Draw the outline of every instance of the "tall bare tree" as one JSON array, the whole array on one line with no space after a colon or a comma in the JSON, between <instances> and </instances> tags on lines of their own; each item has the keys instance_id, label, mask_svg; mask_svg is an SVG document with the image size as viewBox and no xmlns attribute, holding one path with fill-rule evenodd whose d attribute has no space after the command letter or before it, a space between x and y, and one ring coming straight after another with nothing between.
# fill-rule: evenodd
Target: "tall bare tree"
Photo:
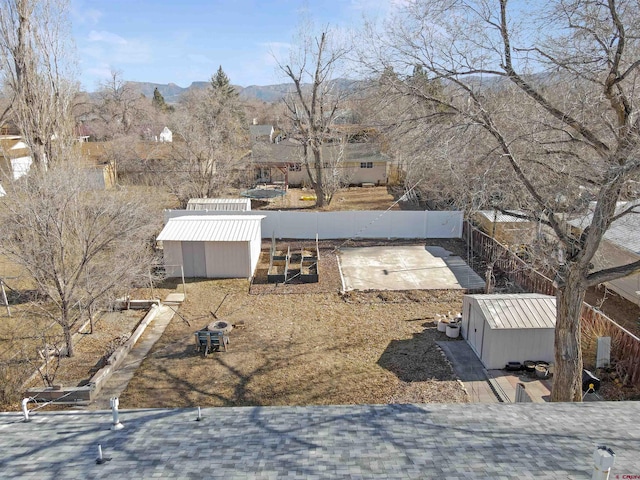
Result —
<instances>
[{"instance_id":1,"label":"tall bare tree","mask_svg":"<svg viewBox=\"0 0 640 480\"><path fill-rule=\"evenodd\" d=\"M128 191L88 191L86 177L75 168L63 164L44 171L36 171L13 184L9 195L3 197L0 212L0 222L3 226L3 233L0 239L0 252L24 268L34 280L38 288L47 298L40 311L59 324L63 331L68 357L74 354L72 335L82 319L104 303L127 291L134 282L148 279L149 269L152 265L150 248L155 226L143 200Z\"/></svg>"},{"instance_id":2,"label":"tall bare tree","mask_svg":"<svg viewBox=\"0 0 640 480\"><path fill-rule=\"evenodd\" d=\"M216 196L223 192L224 188L235 183L249 165L245 157L249 153L248 142L248 126L237 94L220 68L204 91L200 90L187 92L180 102L172 119L172 128L174 136L173 150L176 158L175 175L169 180L170 186L183 204L193 197L203 198Z\"/></svg>"},{"instance_id":3,"label":"tall bare tree","mask_svg":"<svg viewBox=\"0 0 640 480\"><path fill-rule=\"evenodd\" d=\"M31 151L34 166L40 167L54 161L57 156L57 150L67 150L70 146L74 126L70 114L72 102L78 87L74 79L74 53L69 39L68 14L67 0L1 0L0 5L0 69L5 89L11 100L10 108L5 112L13 117Z\"/></svg>"},{"instance_id":4,"label":"tall bare tree","mask_svg":"<svg viewBox=\"0 0 640 480\"><path fill-rule=\"evenodd\" d=\"M640 170L640 116L638 112L638 82L640 70L640 10L636 0L557 0L529 4L525 15L507 0L409 0L378 37L376 56L363 51L365 62L378 77L389 67L399 74L395 91L429 106L431 114L411 121L428 126L427 138L449 143L450 155L464 154L463 160L502 172L503 178L490 178L485 195L498 187L511 201L504 208L520 207L527 212L529 218L547 226L557 238L557 252L553 252L558 267L555 371L552 395L553 401L580 401L582 364L580 322L585 289L639 270L640 262L598 270L593 267L593 258L608 227L621 216L637 213L638 207L616 208L616 201L635 199L621 197L630 182L637 181ZM564 224L564 214L581 209L579 186L591 191L596 200L581 235L573 236ZM429 80L443 82L444 96L410 82L415 64L419 64Z\"/></svg>"},{"instance_id":5,"label":"tall bare tree","mask_svg":"<svg viewBox=\"0 0 640 480\"><path fill-rule=\"evenodd\" d=\"M155 113L152 105L152 101L144 97L131 83L124 80L122 72L117 70L112 70L108 79L101 83L98 93L98 101L95 107L95 118L91 125L100 139L109 140L130 136L132 143L144 136L150 137L155 132L144 132L151 123Z\"/></svg>"},{"instance_id":6,"label":"tall bare tree","mask_svg":"<svg viewBox=\"0 0 640 480\"><path fill-rule=\"evenodd\" d=\"M308 29L300 35L302 42L299 51L293 52L289 63L280 65L281 70L294 83L294 92L285 100L294 128L293 136L302 142L304 165L316 195L316 206L321 207L330 200L333 194L326 187L322 145L331 138L330 129L334 122L337 111L346 94L337 81L335 76L348 52L348 48L331 42L332 32L328 30L322 32L315 38Z\"/></svg>"}]
</instances>

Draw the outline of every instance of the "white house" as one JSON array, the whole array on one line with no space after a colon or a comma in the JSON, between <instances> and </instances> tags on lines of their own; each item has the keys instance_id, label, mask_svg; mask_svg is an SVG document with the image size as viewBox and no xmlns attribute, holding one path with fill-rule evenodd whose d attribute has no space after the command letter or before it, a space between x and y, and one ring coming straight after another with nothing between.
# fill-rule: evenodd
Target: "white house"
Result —
<instances>
[{"instance_id":1,"label":"white house","mask_svg":"<svg viewBox=\"0 0 640 480\"><path fill-rule=\"evenodd\" d=\"M169 128L165 126L159 136L159 141L162 143L171 143L172 141L172 132Z\"/></svg>"},{"instance_id":2,"label":"white house","mask_svg":"<svg viewBox=\"0 0 640 480\"><path fill-rule=\"evenodd\" d=\"M487 369L502 369L510 362L523 362L527 360L554 362L554 344L556 313L555 297L538 294L498 294L486 295L464 295L461 330L462 335Z\"/></svg>"},{"instance_id":3,"label":"white house","mask_svg":"<svg viewBox=\"0 0 640 480\"><path fill-rule=\"evenodd\" d=\"M176 277L181 275L180 266L183 266L185 277L215 278L249 278L253 276L259 259L261 247L261 222L264 216L256 215L239 216L227 215L212 216L207 214L198 216L183 216L169 219L157 239L162 242L165 265L168 277Z\"/></svg>"},{"instance_id":4,"label":"white house","mask_svg":"<svg viewBox=\"0 0 640 480\"><path fill-rule=\"evenodd\" d=\"M29 172L32 162L31 154L29 148L20 136L8 135L0 136L0 174L10 179L15 180L25 175Z\"/></svg>"}]
</instances>

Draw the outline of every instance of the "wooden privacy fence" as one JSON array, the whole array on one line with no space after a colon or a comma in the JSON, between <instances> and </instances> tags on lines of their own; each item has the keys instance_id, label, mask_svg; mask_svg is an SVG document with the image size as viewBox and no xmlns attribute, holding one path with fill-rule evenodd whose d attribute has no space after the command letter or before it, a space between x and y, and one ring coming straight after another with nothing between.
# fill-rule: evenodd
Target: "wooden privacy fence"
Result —
<instances>
[{"instance_id":1,"label":"wooden privacy fence","mask_svg":"<svg viewBox=\"0 0 640 480\"><path fill-rule=\"evenodd\" d=\"M487 262L491 259L495 259L494 268L500 271L510 280L525 290L532 292L555 296L556 290L553 285L553 281L535 270L528 264L505 246L496 241L481 231L474 227L468 221L463 224L463 237L470 246L474 252Z\"/></svg>"},{"instance_id":2,"label":"wooden privacy fence","mask_svg":"<svg viewBox=\"0 0 640 480\"><path fill-rule=\"evenodd\" d=\"M581 322L583 352L585 357L589 354L590 358L585 358L585 363L589 362L595 365L595 351L598 337L611 337L611 358L624 383L630 383L634 385L640 385L640 339L603 314L584 303Z\"/></svg>"},{"instance_id":3,"label":"wooden privacy fence","mask_svg":"<svg viewBox=\"0 0 640 480\"><path fill-rule=\"evenodd\" d=\"M635 385L640 385L640 339L608 317L584 302L582 312L581 324L583 335L583 345L585 353L589 354L591 347L597 336L611 336L611 356L618 370L627 381ZM556 290L552 280L538 272L506 247L474 227L467 220L463 226L463 238L473 252L485 261L495 258L494 268L498 270L517 285L530 292L556 296Z\"/></svg>"}]
</instances>

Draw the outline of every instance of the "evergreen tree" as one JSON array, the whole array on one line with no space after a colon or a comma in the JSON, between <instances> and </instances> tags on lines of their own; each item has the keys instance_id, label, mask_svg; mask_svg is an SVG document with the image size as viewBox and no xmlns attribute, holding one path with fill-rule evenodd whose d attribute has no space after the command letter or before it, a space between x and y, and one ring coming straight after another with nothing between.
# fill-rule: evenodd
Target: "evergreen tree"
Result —
<instances>
[{"instance_id":1,"label":"evergreen tree","mask_svg":"<svg viewBox=\"0 0 640 480\"><path fill-rule=\"evenodd\" d=\"M165 101L164 97L162 95L159 91L157 87L156 87L153 94L152 105L158 110L164 112L170 110L170 108Z\"/></svg>"},{"instance_id":2,"label":"evergreen tree","mask_svg":"<svg viewBox=\"0 0 640 480\"><path fill-rule=\"evenodd\" d=\"M220 66L217 72L212 76L211 81L211 86L213 90L220 93L224 97L228 98L237 97L238 93L235 88L231 84L229 78Z\"/></svg>"}]
</instances>

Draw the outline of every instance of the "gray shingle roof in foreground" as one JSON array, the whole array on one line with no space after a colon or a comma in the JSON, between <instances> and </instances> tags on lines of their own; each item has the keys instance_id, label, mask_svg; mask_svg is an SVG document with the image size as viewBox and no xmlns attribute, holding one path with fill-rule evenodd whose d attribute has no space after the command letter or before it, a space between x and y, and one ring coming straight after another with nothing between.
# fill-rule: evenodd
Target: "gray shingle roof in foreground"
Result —
<instances>
[{"instance_id":1,"label":"gray shingle roof in foreground","mask_svg":"<svg viewBox=\"0 0 640 480\"><path fill-rule=\"evenodd\" d=\"M448 479L481 478L493 479L570 478L591 478L593 451L597 445L605 444L617 453L612 475L640 475L640 402L593 402L582 404L501 404L340 406L207 408L202 410L202 421L196 422L196 409L160 410L124 410L119 413L124 430L110 431L111 412L37 412L30 423L24 423L19 413L0 413L0 478L57 478L74 479L97 478L305 478L431 478ZM98 443L110 461L97 466Z\"/></svg>"}]
</instances>

